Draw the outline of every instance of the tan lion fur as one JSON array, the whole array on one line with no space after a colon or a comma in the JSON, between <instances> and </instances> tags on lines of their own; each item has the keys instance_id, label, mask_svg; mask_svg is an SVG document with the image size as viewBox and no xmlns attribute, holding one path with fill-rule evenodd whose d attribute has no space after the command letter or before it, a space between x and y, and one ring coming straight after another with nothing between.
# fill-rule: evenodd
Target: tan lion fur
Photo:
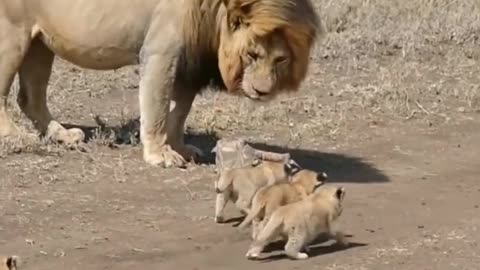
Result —
<instances>
[{"instance_id":1,"label":"tan lion fur","mask_svg":"<svg viewBox=\"0 0 480 270\"><path fill-rule=\"evenodd\" d=\"M0 136L14 135L19 132L7 111L6 102L14 76L19 75L20 84L18 103L24 114L29 118L40 133L54 141L75 145L85 139L85 134L79 129L66 129L52 116L47 106L47 89L54 58L58 56L85 69L109 70L131 65L140 65L139 99L140 117L140 135L143 146L143 159L150 164L167 167L184 166L188 160L203 154L200 150L184 143L184 125L196 95L208 86L227 90L231 93L242 94L254 100L266 101L285 91L297 90L304 79L308 68L310 51L319 32L320 22L310 0L140 0L136 1L100 0L2 0L0 4L0 107Z\"/></svg>"},{"instance_id":2,"label":"tan lion fur","mask_svg":"<svg viewBox=\"0 0 480 270\"><path fill-rule=\"evenodd\" d=\"M349 244L345 238L343 233L334 229L334 224L343 212L343 202L345 195L345 189L341 187L329 186L322 186L313 193L303 200L282 206L275 210L265 226L259 233L246 254L246 258L253 259L257 258L267 244L273 240L279 237L287 241L285 248L286 255L293 259L306 259L310 256L306 253L300 251L309 252L308 244L315 239L322 233L327 233L330 238L336 239L337 244L345 246Z\"/></svg>"},{"instance_id":3,"label":"tan lion fur","mask_svg":"<svg viewBox=\"0 0 480 270\"><path fill-rule=\"evenodd\" d=\"M298 169L295 162L271 161L255 159L251 166L246 166L238 168L229 169L222 171L217 181L215 181L215 190L217 194L215 208L215 222L219 223L224 222L223 211L227 203L231 201L235 204L237 208L246 214L250 211L251 203L253 197L259 188L282 182L288 182L290 175L296 172Z\"/></svg>"},{"instance_id":4,"label":"tan lion fur","mask_svg":"<svg viewBox=\"0 0 480 270\"><path fill-rule=\"evenodd\" d=\"M239 226L239 228L243 228L253 221L252 238L255 239L257 234L268 220L271 214L278 208L283 205L299 201L305 198L326 182L327 178L327 173L319 173L306 169L302 169L291 176L291 181L287 183L280 183L269 186L265 186L258 190L252 200L251 210Z\"/></svg>"}]
</instances>

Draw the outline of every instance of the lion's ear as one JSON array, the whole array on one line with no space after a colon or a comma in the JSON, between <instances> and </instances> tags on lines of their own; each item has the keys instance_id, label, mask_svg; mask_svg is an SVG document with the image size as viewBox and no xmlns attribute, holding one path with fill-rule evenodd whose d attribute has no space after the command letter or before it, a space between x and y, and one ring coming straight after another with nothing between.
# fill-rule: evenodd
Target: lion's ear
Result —
<instances>
[{"instance_id":1,"label":"lion's ear","mask_svg":"<svg viewBox=\"0 0 480 270\"><path fill-rule=\"evenodd\" d=\"M248 20L252 5L251 1L239 0L222 0L226 8L227 12L227 17L230 30L234 31L238 29L243 26L249 27Z\"/></svg>"}]
</instances>

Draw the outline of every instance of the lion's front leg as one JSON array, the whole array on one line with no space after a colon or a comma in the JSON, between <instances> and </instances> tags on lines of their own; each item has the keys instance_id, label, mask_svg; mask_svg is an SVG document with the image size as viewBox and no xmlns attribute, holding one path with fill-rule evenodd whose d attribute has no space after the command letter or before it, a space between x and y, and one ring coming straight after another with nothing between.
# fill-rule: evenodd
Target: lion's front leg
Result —
<instances>
[{"instance_id":1,"label":"lion's front leg","mask_svg":"<svg viewBox=\"0 0 480 270\"><path fill-rule=\"evenodd\" d=\"M170 111L168 115L167 125L168 129L168 142L173 148L176 151L186 160L196 159L198 157L203 156L203 152L199 149L192 145L185 144L184 137L184 132L185 122L189 113L196 94L197 93L193 89L189 90L185 88L176 87L172 94L172 99L170 105Z\"/></svg>"},{"instance_id":2,"label":"lion's front leg","mask_svg":"<svg viewBox=\"0 0 480 270\"><path fill-rule=\"evenodd\" d=\"M186 162L185 159L168 144L167 120L169 112L170 94L174 86L175 76L176 50L166 48L160 53L144 56L141 60L141 77L139 89L140 113L140 137L143 144L143 156L145 161L152 165L160 165L164 167L184 167Z\"/></svg>"}]
</instances>

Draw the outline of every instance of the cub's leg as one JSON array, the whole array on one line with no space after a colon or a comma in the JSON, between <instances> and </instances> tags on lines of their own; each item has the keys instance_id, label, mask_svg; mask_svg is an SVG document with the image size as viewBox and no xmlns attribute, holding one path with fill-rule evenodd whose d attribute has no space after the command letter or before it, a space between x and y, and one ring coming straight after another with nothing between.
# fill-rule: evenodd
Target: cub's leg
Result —
<instances>
[{"instance_id":1,"label":"cub's leg","mask_svg":"<svg viewBox=\"0 0 480 270\"><path fill-rule=\"evenodd\" d=\"M183 87L176 87L172 94L172 99L170 105L170 111L168 115L167 125L168 131L168 142L172 147L176 151L186 160L191 160L203 155L203 152L199 149L192 145L185 144L184 139L184 132L185 122L189 113L197 91Z\"/></svg>"},{"instance_id":2,"label":"cub's leg","mask_svg":"<svg viewBox=\"0 0 480 270\"><path fill-rule=\"evenodd\" d=\"M308 246L306 249L306 233L301 231L303 230L302 229L298 227L295 227L291 228L288 236L288 240L285 246L285 252L287 256L293 259L300 260L306 259L309 257L307 253L300 252L303 250L308 251Z\"/></svg>"},{"instance_id":3,"label":"cub's leg","mask_svg":"<svg viewBox=\"0 0 480 270\"><path fill-rule=\"evenodd\" d=\"M330 235L331 239L335 239L336 240L336 244L342 247L347 247L349 246L349 242L346 238L343 232L339 231L335 232L331 232Z\"/></svg>"},{"instance_id":4,"label":"cub's leg","mask_svg":"<svg viewBox=\"0 0 480 270\"><path fill-rule=\"evenodd\" d=\"M270 216L264 215L263 219L258 223L256 231L258 236L258 232L262 231L263 229L268 223ZM285 240L285 238L281 235L277 235L270 240L273 241L278 241Z\"/></svg>"},{"instance_id":5,"label":"cub's leg","mask_svg":"<svg viewBox=\"0 0 480 270\"><path fill-rule=\"evenodd\" d=\"M227 190L223 193L218 193L216 196L215 215L215 222L218 223L223 223L224 221L224 211L225 207L228 202L230 198L230 191Z\"/></svg>"},{"instance_id":6,"label":"cub's leg","mask_svg":"<svg viewBox=\"0 0 480 270\"><path fill-rule=\"evenodd\" d=\"M247 259L257 259L262 251L264 250L265 246L269 244L272 240L278 236L281 231L283 221L281 217L277 216L271 219L270 219L268 223L259 231L257 236L254 240L252 244L246 254Z\"/></svg>"},{"instance_id":7,"label":"cub's leg","mask_svg":"<svg viewBox=\"0 0 480 270\"><path fill-rule=\"evenodd\" d=\"M259 231L260 233L261 227L261 225L260 227L262 221L255 218L255 219L252 220L252 240L254 240L257 238Z\"/></svg>"},{"instance_id":8,"label":"cub's leg","mask_svg":"<svg viewBox=\"0 0 480 270\"><path fill-rule=\"evenodd\" d=\"M30 31L26 31L22 26L12 24L8 17L4 15L0 15L0 137L19 134L19 130L15 124L12 121L7 110L7 100L15 75L19 68L30 43Z\"/></svg>"},{"instance_id":9,"label":"cub's leg","mask_svg":"<svg viewBox=\"0 0 480 270\"><path fill-rule=\"evenodd\" d=\"M250 202L245 199L242 195L239 195L238 198L235 203L236 207L240 210L242 214L247 215L250 211Z\"/></svg>"},{"instance_id":10,"label":"cub's leg","mask_svg":"<svg viewBox=\"0 0 480 270\"><path fill-rule=\"evenodd\" d=\"M84 140L85 136L81 130L76 128L66 129L59 123L53 119L47 106L47 88L54 58L54 53L49 49L37 38L33 40L20 68L19 73L19 81L20 85L19 94L17 100L20 108L42 134L55 141L64 143L68 145L72 145L80 142Z\"/></svg>"}]
</instances>

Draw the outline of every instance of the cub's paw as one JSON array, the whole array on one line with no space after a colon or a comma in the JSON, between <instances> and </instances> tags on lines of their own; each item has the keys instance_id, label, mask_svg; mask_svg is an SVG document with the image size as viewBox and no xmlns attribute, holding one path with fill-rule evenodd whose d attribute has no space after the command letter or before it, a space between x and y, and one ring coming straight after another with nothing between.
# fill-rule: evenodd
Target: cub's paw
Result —
<instances>
[{"instance_id":1,"label":"cub's paw","mask_svg":"<svg viewBox=\"0 0 480 270\"><path fill-rule=\"evenodd\" d=\"M151 165L156 166L161 166L165 168L180 167L186 167L186 160L179 153L174 150L168 145L164 145L154 152L150 152L148 149L144 149L144 160Z\"/></svg>"},{"instance_id":2,"label":"cub's paw","mask_svg":"<svg viewBox=\"0 0 480 270\"><path fill-rule=\"evenodd\" d=\"M245 256L246 258L250 260L254 260L258 259L260 255L261 249L260 247L252 246L247 252Z\"/></svg>"},{"instance_id":3,"label":"cub's paw","mask_svg":"<svg viewBox=\"0 0 480 270\"><path fill-rule=\"evenodd\" d=\"M293 255L293 259L300 260L304 260L309 258L308 254L300 252L298 253L294 256Z\"/></svg>"},{"instance_id":4,"label":"cub's paw","mask_svg":"<svg viewBox=\"0 0 480 270\"><path fill-rule=\"evenodd\" d=\"M215 223L219 223L220 224L225 222L224 217L220 216L218 216L214 218Z\"/></svg>"}]
</instances>

